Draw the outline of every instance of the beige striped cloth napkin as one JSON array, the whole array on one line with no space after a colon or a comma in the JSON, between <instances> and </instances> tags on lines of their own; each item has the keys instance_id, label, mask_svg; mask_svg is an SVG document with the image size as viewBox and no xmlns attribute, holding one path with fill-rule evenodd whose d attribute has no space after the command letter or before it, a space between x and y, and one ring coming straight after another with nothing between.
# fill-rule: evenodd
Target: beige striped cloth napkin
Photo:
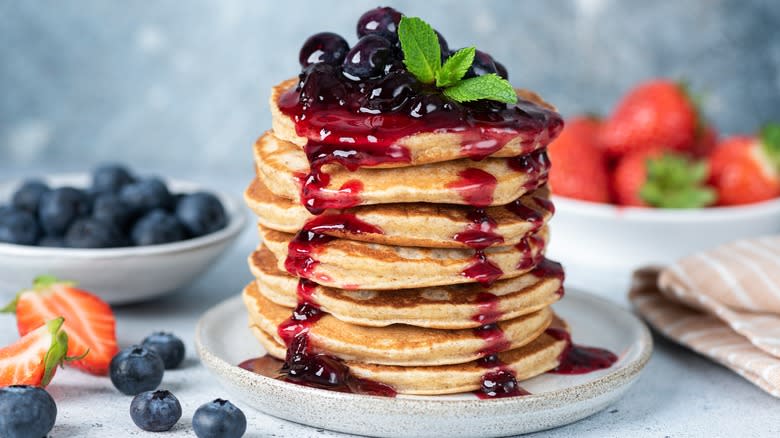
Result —
<instances>
[{"instance_id":1,"label":"beige striped cloth napkin","mask_svg":"<svg viewBox=\"0 0 780 438\"><path fill-rule=\"evenodd\" d=\"M780 237L767 237L749 240L742 240L689 256L666 268L644 268L635 273L629 297L633 305L646 321L664 335L730 368L775 397L780 397Z\"/></svg>"}]
</instances>

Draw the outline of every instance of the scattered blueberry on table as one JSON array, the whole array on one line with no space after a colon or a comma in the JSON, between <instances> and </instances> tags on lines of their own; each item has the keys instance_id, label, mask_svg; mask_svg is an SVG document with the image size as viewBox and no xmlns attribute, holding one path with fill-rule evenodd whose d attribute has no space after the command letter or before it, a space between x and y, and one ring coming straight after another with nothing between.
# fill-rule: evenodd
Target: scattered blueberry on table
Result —
<instances>
[{"instance_id":1,"label":"scattered blueberry on table","mask_svg":"<svg viewBox=\"0 0 780 438\"><path fill-rule=\"evenodd\" d=\"M11 438L46 437L55 424L57 413L57 408L53 399L46 390L38 387L21 385L0 388L0 437Z\"/></svg>"},{"instance_id":2,"label":"scattered blueberry on table","mask_svg":"<svg viewBox=\"0 0 780 438\"><path fill-rule=\"evenodd\" d=\"M180 241L205 235L218 231L227 225L228 219L224 206L215 195L207 192L183 193L172 193L167 185L159 178L143 178L133 174L127 167L117 164L104 164L93 170L91 177L91 185L85 188L67 187L51 187L37 179L30 179L22 183L13 195L8 205L0 205L0 242L31 246L77 248L107 248L154 245Z\"/></svg>"},{"instance_id":3,"label":"scattered blueberry on table","mask_svg":"<svg viewBox=\"0 0 780 438\"><path fill-rule=\"evenodd\" d=\"M199 407L193 416L192 422L193 430L198 438L239 438L243 436L247 428L247 421L243 412L229 401L220 399L216 399Z\"/></svg>"},{"instance_id":4,"label":"scattered blueberry on table","mask_svg":"<svg viewBox=\"0 0 780 438\"><path fill-rule=\"evenodd\" d=\"M182 415L182 409L179 400L170 392L166 390L158 390L144 392L139 394L132 400L130 408L130 414L133 421L139 428L145 431L156 432L162 432L170 430L179 420Z\"/></svg>"},{"instance_id":5,"label":"scattered blueberry on table","mask_svg":"<svg viewBox=\"0 0 780 438\"><path fill-rule=\"evenodd\" d=\"M110 378L114 386L121 392L127 395L136 395L146 391L151 391L156 389L162 381L165 365L162 358L154 351L144 346L134 345L119 352L111 361L109 369Z\"/></svg>"},{"instance_id":6,"label":"scattered blueberry on table","mask_svg":"<svg viewBox=\"0 0 780 438\"><path fill-rule=\"evenodd\" d=\"M181 363L185 356L185 346L182 340L173 334L165 332L156 332L142 340L142 345L147 348L156 352L163 360L166 369L176 369Z\"/></svg>"}]
</instances>

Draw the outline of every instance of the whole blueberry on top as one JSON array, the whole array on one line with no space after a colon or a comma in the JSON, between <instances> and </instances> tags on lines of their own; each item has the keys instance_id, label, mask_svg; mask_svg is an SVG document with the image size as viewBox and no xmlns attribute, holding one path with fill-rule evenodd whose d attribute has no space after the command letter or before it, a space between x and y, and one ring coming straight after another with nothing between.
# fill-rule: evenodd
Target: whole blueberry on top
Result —
<instances>
[{"instance_id":1,"label":"whole blueberry on top","mask_svg":"<svg viewBox=\"0 0 780 438\"><path fill-rule=\"evenodd\" d=\"M63 235L74 221L81 217L88 215L90 210L90 199L84 191L70 187L61 187L46 192L41 196L38 212L39 221L41 226L47 234L57 236Z\"/></svg>"},{"instance_id":2,"label":"whole blueberry on top","mask_svg":"<svg viewBox=\"0 0 780 438\"><path fill-rule=\"evenodd\" d=\"M0 242L22 245L35 245L40 235L40 228L33 214L26 211L9 208L0 214Z\"/></svg>"},{"instance_id":3,"label":"whole blueberry on top","mask_svg":"<svg viewBox=\"0 0 780 438\"><path fill-rule=\"evenodd\" d=\"M162 380L164 372L164 363L161 357L155 352L143 346L135 345L121 351L110 361L110 378L115 387L121 392L127 395L136 395L146 391L151 391L157 388Z\"/></svg>"},{"instance_id":4,"label":"whole blueberry on top","mask_svg":"<svg viewBox=\"0 0 780 438\"><path fill-rule=\"evenodd\" d=\"M66 246L64 237L60 236L55 236L45 235L38 240L37 245L42 247L61 248L67 247Z\"/></svg>"},{"instance_id":5,"label":"whole blueberry on top","mask_svg":"<svg viewBox=\"0 0 780 438\"><path fill-rule=\"evenodd\" d=\"M95 168L92 173L92 190L98 193L117 193L126 185L134 182L135 179L127 168L119 164L111 163L105 163Z\"/></svg>"},{"instance_id":6,"label":"whole blueberry on top","mask_svg":"<svg viewBox=\"0 0 780 438\"><path fill-rule=\"evenodd\" d=\"M125 246L127 242L123 235L113 224L93 218L83 218L77 220L68 230L64 237L65 246L75 248L108 248Z\"/></svg>"},{"instance_id":7,"label":"whole blueberry on top","mask_svg":"<svg viewBox=\"0 0 780 438\"><path fill-rule=\"evenodd\" d=\"M508 80L508 71L504 65L499 62L494 60L494 62L497 72L497 74L503 78Z\"/></svg>"},{"instance_id":8,"label":"whole blueberry on top","mask_svg":"<svg viewBox=\"0 0 780 438\"><path fill-rule=\"evenodd\" d=\"M442 63L445 61L448 56L449 56L450 52L448 44L446 40L440 32L436 30L434 30L437 36L439 42L441 55L441 59Z\"/></svg>"},{"instance_id":9,"label":"whole blueberry on top","mask_svg":"<svg viewBox=\"0 0 780 438\"><path fill-rule=\"evenodd\" d=\"M398 27L401 20L402 14L396 10L390 7L379 7L365 12L359 19L357 23L357 35L361 38L367 35L374 34L383 37L393 43L398 42Z\"/></svg>"},{"instance_id":10,"label":"whole blueberry on top","mask_svg":"<svg viewBox=\"0 0 780 438\"><path fill-rule=\"evenodd\" d=\"M394 49L391 43L386 39L377 35L371 34L361 38L348 53L343 64L343 69L344 75L353 80L366 79L379 76L384 72L385 67L391 64L395 55Z\"/></svg>"},{"instance_id":11,"label":"whole blueberry on top","mask_svg":"<svg viewBox=\"0 0 780 438\"><path fill-rule=\"evenodd\" d=\"M173 198L164 182L157 178L151 178L135 182L124 186L119 192L120 200L133 210L138 213L146 212L157 208L164 209L169 209L173 203Z\"/></svg>"},{"instance_id":12,"label":"whole blueberry on top","mask_svg":"<svg viewBox=\"0 0 780 438\"><path fill-rule=\"evenodd\" d=\"M117 194L109 193L103 193L97 195L93 203L92 212L92 217L101 221L112 224L119 230L127 230L134 217L134 211L120 199Z\"/></svg>"},{"instance_id":13,"label":"whole blueberry on top","mask_svg":"<svg viewBox=\"0 0 780 438\"><path fill-rule=\"evenodd\" d=\"M141 246L161 244L179 241L186 238L186 232L183 226L176 216L161 209L156 209L151 211L139 219L134 225L131 231L131 238L134 245Z\"/></svg>"},{"instance_id":14,"label":"whole blueberry on top","mask_svg":"<svg viewBox=\"0 0 780 438\"><path fill-rule=\"evenodd\" d=\"M0 437L7 438L37 438L47 436L54 426L57 415L57 408L55 402L48 392L41 388L32 386L14 385L0 388Z\"/></svg>"},{"instance_id":15,"label":"whole blueberry on top","mask_svg":"<svg viewBox=\"0 0 780 438\"><path fill-rule=\"evenodd\" d=\"M26 211L32 214L37 215L39 203L41 198L44 193L50 190L46 184L38 180L28 180L21 185L13 195L11 205L17 209Z\"/></svg>"},{"instance_id":16,"label":"whole blueberry on top","mask_svg":"<svg viewBox=\"0 0 780 438\"><path fill-rule=\"evenodd\" d=\"M216 399L199 407L193 415L192 423L194 432L198 438L239 438L243 436L247 427L247 421L243 412L229 401L220 399Z\"/></svg>"},{"instance_id":17,"label":"whole blueberry on top","mask_svg":"<svg viewBox=\"0 0 780 438\"><path fill-rule=\"evenodd\" d=\"M491 73L497 73L497 69L494 61L491 55L488 54L479 50L476 50L474 60L471 66L467 71L464 78L469 78Z\"/></svg>"},{"instance_id":18,"label":"whole blueberry on top","mask_svg":"<svg viewBox=\"0 0 780 438\"><path fill-rule=\"evenodd\" d=\"M322 32L310 36L304 43L299 53L299 61L302 67L306 67L309 65L323 62L332 65L340 65L343 61L349 49L349 45L345 39L339 35L331 32Z\"/></svg>"},{"instance_id":19,"label":"whole blueberry on top","mask_svg":"<svg viewBox=\"0 0 780 438\"><path fill-rule=\"evenodd\" d=\"M185 356L185 346L182 340L171 333L159 332L155 332L143 340L142 345L147 348L156 352L163 360L166 369L173 369L179 367Z\"/></svg>"},{"instance_id":20,"label":"whole blueberry on top","mask_svg":"<svg viewBox=\"0 0 780 438\"><path fill-rule=\"evenodd\" d=\"M227 225L227 215L223 206L219 199L212 194L204 192L197 192L184 197L177 203L176 212L177 217L187 230L190 235L195 237L211 233L219 230L223 228Z\"/></svg>"},{"instance_id":21,"label":"whole blueberry on top","mask_svg":"<svg viewBox=\"0 0 780 438\"><path fill-rule=\"evenodd\" d=\"M158 432L168 431L178 422L182 415L182 411L180 403L176 397L170 392L166 390L160 390L156 391L149 391L141 393L134 397L131 403L130 410L131 420L141 429L145 431Z\"/></svg>"}]
</instances>

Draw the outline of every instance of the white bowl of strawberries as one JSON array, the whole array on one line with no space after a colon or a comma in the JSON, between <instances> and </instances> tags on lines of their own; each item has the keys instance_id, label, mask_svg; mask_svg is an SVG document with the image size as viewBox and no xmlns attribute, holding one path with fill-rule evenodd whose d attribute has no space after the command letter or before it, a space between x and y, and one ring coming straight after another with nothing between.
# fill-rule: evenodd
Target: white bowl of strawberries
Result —
<instances>
[{"instance_id":1,"label":"white bowl of strawberries","mask_svg":"<svg viewBox=\"0 0 780 438\"><path fill-rule=\"evenodd\" d=\"M757 135L732 137L719 142L712 126L702 120L696 107L683 88L671 81L655 80L640 85L628 93L608 118L602 121L581 116L569 120L560 136L548 148L553 165L550 177L556 208L554 234L548 253L581 271L608 272L627 278L632 270L643 266L668 264L691 253L743 238L780 233L780 125L768 124Z\"/></svg>"}]
</instances>

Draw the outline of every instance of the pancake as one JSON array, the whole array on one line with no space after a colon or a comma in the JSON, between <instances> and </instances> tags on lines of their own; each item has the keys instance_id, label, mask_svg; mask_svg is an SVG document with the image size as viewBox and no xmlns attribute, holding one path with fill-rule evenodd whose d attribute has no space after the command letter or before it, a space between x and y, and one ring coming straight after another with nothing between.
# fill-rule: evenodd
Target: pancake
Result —
<instances>
[{"instance_id":1,"label":"pancake","mask_svg":"<svg viewBox=\"0 0 780 438\"><path fill-rule=\"evenodd\" d=\"M429 247L433 248L466 247L465 243L455 239L456 235L474 227L482 219L474 217L475 210L470 206L421 203L402 203L359 206L341 210L325 212L329 214L350 215L359 221L379 229L382 233L351 232L345 228L333 228L322 233L348 239L389 245ZM496 224L491 231L503 239L503 245L514 245L530 233L536 231L552 217L553 209L549 200L549 189L545 186L530 193L505 206L487 207L484 212ZM260 225L281 232L294 233L303 228L305 223L315 218L305 207L288 199L273 195L260 179L255 179L245 191L244 196L246 203L258 216Z\"/></svg>"},{"instance_id":2,"label":"pancake","mask_svg":"<svg viewBox=\"0 0 780 438\"><path fill-rule=\"evenodd\" d=\"M487 369L475 362L461 364L432 366L413 366L409 367L378 365L353 361L345 361L351 373L357 377L383 383L390 386L400 394L415 395L437 395L462 393L480 390L482 377ZM559 358L566 346L566 342L543 333L527 345L498 354L498 358L505 366L513 371L517 380L521 382L551 370L559 365ZM286 348L277 342L267 333L255 326L250 326L252 332L269 354L277 359L284 360Z\"/></svg>"},{"instance_id":3,"label":"pancake","mask_svg":"<svg viewBox=\"0 0 780 438\"><path fill-rule=\"evenodd\" d=\"M376 204L418 202L453 204L505 205L545 184L549 161L542 150L527 156L511 158L489 158L479 161L465 159L418 166L382 169L364 167L351 171L337 164L325 164L321 170L329 176L326 182L310 193L323 202L339 202L345 207ZM296 204L302 204L301 197L302 182L309 172L309 162L303 150L292 143L278 139L273 133L267 132L256 141L254 148L257 177L277 196L293 200Z\"/></svg>"},{"instance_id":4,"label":"pancake","mask_svg":"<svg viewBox=\"0 0 780 438\"><path fill-rule=\"evenodd\" d=\"M341 239L334 239L311 246L311 260L305 262L305 269L299 265L297 275L303 275L322 285L345 289L367 289L378 290L427 287L431 286L477 282L478 278L462 273L472 267L477 263L474 250L450 248L444 249L392 246ZM490 247L484 251L487 261L503 272L495 279L515 277L528 272L541 260L548 238L547 226L525 239L517 246ZM284 270L288 252L288 246L295 236L259 226L262 242L274 254L279 269Z\"/></svg>"},{"instance_id":5,"label":"pancake","mask_svg":"<svg viewBox=\"0 0 780 438\"><path fill-rule=\"evenodd\" d=\"M482 132L478 139L470 138L461 132L463 127L454 126L446 132L439 130L435 132L419 132L399 139L395 144L407 148L410 158L409 163L388 163L379 166L393 167L407 165L417 165L454 160L470 156L470 151L487 147L491 150L500 144L493 146L495 142L507 142L490 155L496 157L511 157L528 153L543 148L557 136L562 128L563 121L553 106L542 100L537 94L530 91L518 89L519 105L528 114L524 116L528 119L528 129L509 135L504 131L493 133L489 131ZM269 103L272 115L272 125L275 135L281 139L301 147L307 144L308 138L298 134L293 120L279 109L278 98L286 91L297 86L298 79L289 79L272 88ZM313 138L316 142L321 139Z\"/></svg>"},{"instance_id":6,"label":"pancake","mask_svg":"<svg viewBox=\"0 0 780 438\"><path fill-rule=\"evenodd\" d=\"M545 277L527 274L511 279L498 281L488 288L478 284L469 284L424 288L386 291L348 290L316 286L309 296L322 310L347 323L364 326L383 327L394 324L401 324L438 329L462 329L478 327L484 323L479 321L478 315L487 314L495 320L504 321L535 312L556 302L560 297L561 279L554 276ZM275 258L265 246L248 257L250 268L257 281L257 290L268 300L278 305L291 308L298 304L297 286L298 279L278 269Z\"/></svg>"},{"instance_id":7,"label":"pancake","mask_svg":"<svg viewBox=\"0 0 780 438\"><path fill-rule=\"evenodd\" d=\"M491 341L480 335L477 331L468 329L456 330L446 330L430 329L398 324L385 327L367 327L348 324L327 314L310 326L308 331L309 345L313 352L325 353L347 361L365 362L380 365L413 366L428 366L454 364L470 362L484 356L486 351L492 353L514 349L531 342L542 334L552 322L553 314L549 308L544 308L539 311L496 324L504 332L501 338ZM290 317L292 309L275 304L258 292L257 285L253 282L243 291L243 298L248 310L251 324L268 334L280 345L283 341L276 328Z\"/></svg>"}]
</instances>

